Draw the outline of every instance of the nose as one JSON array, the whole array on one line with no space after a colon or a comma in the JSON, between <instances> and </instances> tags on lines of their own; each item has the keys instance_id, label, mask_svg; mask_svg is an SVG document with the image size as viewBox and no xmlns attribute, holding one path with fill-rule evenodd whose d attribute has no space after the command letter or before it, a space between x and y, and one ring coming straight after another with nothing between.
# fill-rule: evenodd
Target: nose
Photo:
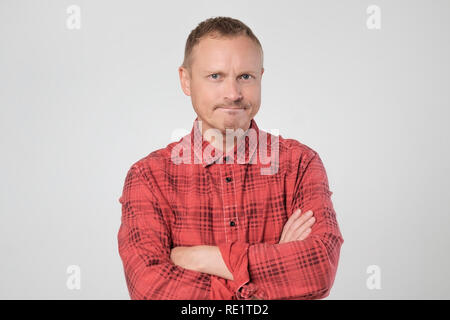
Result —
<instances>
[{"instance_id":1,"label":"nose","mask_svg":"<svg viewBox=\"0 0 450 320\"><path fill-rule=\"evenodd\" d=\"M232 101L237 101L241 99L242 99L241 88L238 82L234 79L230 78L226 83L225 92L226 98Z\"/></svg>"}]
</instances>

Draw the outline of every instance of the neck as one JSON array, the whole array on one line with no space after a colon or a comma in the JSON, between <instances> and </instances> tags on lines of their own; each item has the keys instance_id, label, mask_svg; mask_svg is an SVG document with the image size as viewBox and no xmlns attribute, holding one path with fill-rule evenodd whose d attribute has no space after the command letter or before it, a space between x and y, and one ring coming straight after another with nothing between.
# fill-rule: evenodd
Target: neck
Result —
<instances>
[{"instance_id":1,"label":"neck","mask_svg":"<svg viewBox=\"0 0 450 320\"><path fill-rule=\"evenodd\" d=\"M231 141L227 141L226 136L226 130L224 131L217 129L221 132L222 136L222 141L220 141L220 136L218 140L217 138L216 140L216 136L211 135L209 136L205 136L205 133L210 127L206 125L204 121L202 124L202 137L210 143L214 147L222 151L223 155L228 153L228 151L232 150L235 144L235 140L238 138L233 137L233 139L228 139ZM244 134L250 127L251 120L247 128L242 128L240 129L244 130Z\"/></svg>"}]
</instances>

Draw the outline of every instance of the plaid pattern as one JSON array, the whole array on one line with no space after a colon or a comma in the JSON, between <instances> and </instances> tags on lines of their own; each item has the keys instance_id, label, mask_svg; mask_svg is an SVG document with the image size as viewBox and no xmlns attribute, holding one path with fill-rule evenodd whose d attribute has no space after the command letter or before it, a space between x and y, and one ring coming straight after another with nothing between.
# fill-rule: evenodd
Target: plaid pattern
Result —
<instances>
[{"instance_id":1,"label":"plaid pattern","mask_svg":"<svg viewBox=\"0 0 450 320\"><path fill-rule=\"evenodd\" d=\"M257 132L258 145L250 144L248 139L240 139L228 156L235 159L233 163L225 163L220 150L214 149L202 136L196 118L189 135L149 154L132 165L126 176L122 195L119 200L122 205L122 217L118 237L118 246L131 299L184 299L189 300L206 299L319 299L328 296L335 279L343 237L340 232L332 202L326 173L320 157L314 150L293 139L285 139L280 136L273 142L274 136L258 129L254 118L249 126ZM174 265L170 259L170 249L177 246L191 246L208 245L218 246L228 268L233 275L233 281L216 276L190 270ZM290 216L298 207L303 211L313 210L316 221L309 236L304 240L278 244L284 225ZM277 170L275 174L262 174L261 168L271 166L262 164L259 159L261 143L258 138L266 135L268 154L275 143L278 149ZM184 162L175 164L173 160L174 152L181 146L187 147L183 153ZM237 163L238 152L245 148L245 162ZM213 156L202 157L202 152Z\"/></svg>"}]
</instances>

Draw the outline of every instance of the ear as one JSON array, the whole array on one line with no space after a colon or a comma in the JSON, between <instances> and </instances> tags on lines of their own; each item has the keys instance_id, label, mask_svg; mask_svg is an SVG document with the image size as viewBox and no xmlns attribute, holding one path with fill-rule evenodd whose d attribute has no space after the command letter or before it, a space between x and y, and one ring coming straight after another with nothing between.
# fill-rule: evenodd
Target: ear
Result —
<instances>
[{"instance_id":1,"label":"ear","mask_svg":"<svg viewBox=\"0 0 450 320\"><path fill-rule=\"evenodd\" d=\"M191 94L190 85L191 78L190 77L189 71L184 67L180 66L178 69L179 73L180 81L183 92L188 96L192 95Z\"/></svg>"},{"instance_id":2,"label":"ear","mask_svg":"<svg viewBox=\"0 0 450 320\"><path fill-rule=\"evenodd\" d=\"M261 68L261 76L262 76L264 72L264 68Z\"/></svg>"}]
</instances>

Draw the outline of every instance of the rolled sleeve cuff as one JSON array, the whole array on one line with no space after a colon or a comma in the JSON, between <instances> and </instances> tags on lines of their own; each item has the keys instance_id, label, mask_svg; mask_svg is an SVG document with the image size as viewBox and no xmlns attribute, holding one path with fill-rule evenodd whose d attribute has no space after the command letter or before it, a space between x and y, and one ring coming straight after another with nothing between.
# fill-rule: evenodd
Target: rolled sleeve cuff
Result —
<instances>
[{"instance_id":1,"label":"rolled sleeve cuff","mask_svg":"<svg viewBox=\"0 0 450 320\"><path fill-rule=\"evenodd\" d=\"M251 298L258 288L252 283L250 281L250 277L248 269L248 254L249 244L245 242L235 241L219 245L218 245L223 259L227 267L232 274L234 280L229 282L232 289L238 299L247 299Z\"/></svg>"},{"instance_id":2,"label":"rolled sleeve cuff","mask_svg":"<svg viewBox=\"0 0 450 320\"><path fill-rule=\"evenodd\" d=\"M230 287L229 288L229 283L226 279L214 276L211 276L211 297L210 295L211 300L234 300L234 293Z\"/></svg>"}]
</instances>

